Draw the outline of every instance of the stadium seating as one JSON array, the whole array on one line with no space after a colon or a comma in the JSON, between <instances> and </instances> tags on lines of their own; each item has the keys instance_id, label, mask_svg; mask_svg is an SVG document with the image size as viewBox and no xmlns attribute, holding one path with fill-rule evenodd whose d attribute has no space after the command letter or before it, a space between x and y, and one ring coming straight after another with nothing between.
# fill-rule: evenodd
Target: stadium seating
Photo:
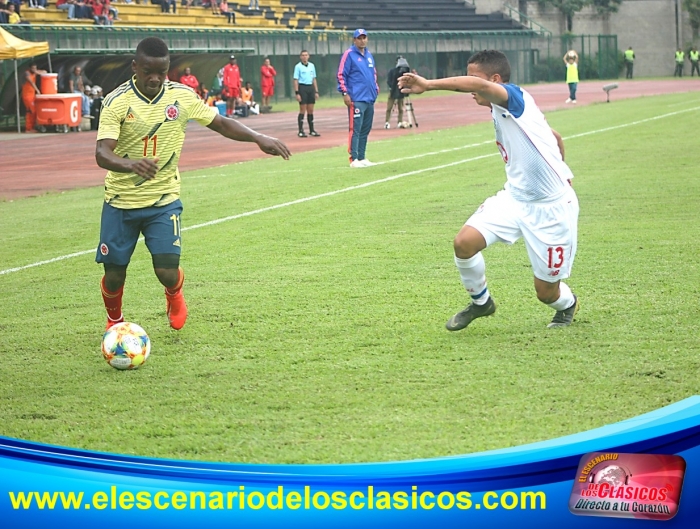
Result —
<instances>
[{"instance_id":1,"label":"stadium seating","mask_svg":"<svg viewBox=\"0 0 700 529\"><path fill-rule=\"evenodd\" d=\"M119 13L119 20L114 20L114 25L158 27L212 27L246 29L250 28L267 29L333 29L332 23L329 19L310 14L290 6L283 6L281 0L260 0L260 11L249 10L247 0L243 0L239 3L229 2L229 8L236 13L236 24L229 24L226 16L213 14L210 8L199 6L184 7L178 4L176 14L162 13L160 4L145 3L148 0L141 0L141 4L112 2ZM50 0L45 10L23 6L22 13L23 18L33 24L48 24L93 25L93 21L89 19L68 20L66 12L57 10L55 6L55 0Z\"/></svg>"},{"instance_id":2,"label":"stadium seating","mask_svg":"<svg viewBox=\"0 0 700 529\"><path fill-rule=\"evenodd\" d=\"M521 25L500 12L477 16L475 7L465 3L464 0L355 0L350 3L345 0L282 0L282 5L309 13L314 13L322 20L332 20L335 28L348 30L360 27L370 30L415 31L444 31L515 30L522 29Z\"/></svg>"}]
</instances>

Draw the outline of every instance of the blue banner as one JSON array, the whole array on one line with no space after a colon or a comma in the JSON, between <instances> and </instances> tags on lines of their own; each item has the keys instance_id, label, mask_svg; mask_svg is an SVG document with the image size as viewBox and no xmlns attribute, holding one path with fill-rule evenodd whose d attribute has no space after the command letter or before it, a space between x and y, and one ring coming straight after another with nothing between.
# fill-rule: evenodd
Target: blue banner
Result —
<instances>
[{"instance_id":1,"label":"blue banner","mask_svg":"<svg viewBox=\"0 0 700 529\"><path fill-rule=\"evenodd\" d=\"M644 415L594 430L544 442L476 454L405 462L332 465L278 465L217 463L144 458L79 450L0 437L0 526L12 528L81 527L117 528L192 527L357 528L494 527L541 528L553 523L570 528L591 526L602 528L661 523L653 520L576 516L568 508L583 455L594 453L679 455L687 464L682 485L677 512L663 527L695 527L700 516L700 471L700 397L696 396ZM630 501L632 517L637 504ZM603 490L616 490L603 484Z\"/></svg>"}]
</instances>

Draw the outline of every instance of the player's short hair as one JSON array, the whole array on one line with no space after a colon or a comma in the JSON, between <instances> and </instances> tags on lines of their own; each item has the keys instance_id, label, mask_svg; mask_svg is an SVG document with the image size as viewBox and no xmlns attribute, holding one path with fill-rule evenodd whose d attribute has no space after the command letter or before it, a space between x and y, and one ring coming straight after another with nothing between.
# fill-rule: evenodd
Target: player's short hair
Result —
<instances>
[{"instance_id":1,"label":"player's short hair","mask_svg":"<svg viewBox=\"0 0 700 529\"><path fill-rule=\"evenodd\" d=\"M142 56L156 58L169 57L169 51L166 43L161 39L157 37L147 37L138 44L136 51L136 56Z\"/></svg>"},{"instance_id":2,"label":"player's short hair","mask_svg":"<svg viewBox=\"0 0 700 529\"><path fill-rule=\"evenodd\" d=\"M304 49L300 52L299 56L300 55L304 53L308 53L308 50Z\"/></svg>"},{"instance_id":3,"label":"player's short hair","mask_svg":"<svg viewBox=\"0 0 700 529\"><path fill-rule=\"evenodd\" d=\"M485 73L490 76L498 73L504 83L508 83L510 79L511 68L508 60L506 56L503 52L496 50L483 50L472 55L468 61L468 64L476 64Z\"/></svg>"}]
</instances>

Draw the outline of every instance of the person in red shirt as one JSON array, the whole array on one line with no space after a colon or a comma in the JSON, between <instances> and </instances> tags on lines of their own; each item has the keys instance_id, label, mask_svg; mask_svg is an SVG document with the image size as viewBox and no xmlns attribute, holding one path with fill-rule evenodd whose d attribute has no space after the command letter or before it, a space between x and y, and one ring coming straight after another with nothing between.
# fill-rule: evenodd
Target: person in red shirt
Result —
<instances>
[{"instance_id":1,"label":"person in red shirt","mask_svg":"<svg viewBox=\"0 0 700 529\"><path fill-rule=\"evenodd\" d=\"M231 54L229 62L223 69L222 95L226 100L226 115L231 116L234 114L236 102L240 97L241 93L241 77L239 68L236 62L235 56Z\"/></svg>"},{"instance_id":2,"label":"person in red shirt","mask_svg":"<svg viewBox=\"0 0 700 529\"><path fill-rule=\"evenodd\" d=\"M271 66L269 58L265 58L262 66L261 67L261 77L262 107L263 108L269 107L270 99L274 94L275 79L276 73L275 69Z\"/></svg>"},{"instance_id":3,"label":"person in red shirt","mask_svg":"<svg viewBox=\"0 0 700 529\"><path fill-rule=\"evenodd\" d=\"M199 86L199 82L195 76L191 74L191 70L188 66L184 71L184 75L180 79L180 83L187 86L191 87L195 92L200 93Z\"/></svg>"},{"instance_id":4,"label":"person in red shirt","mask_svg":"<svg viewBox=\"0 0 700 529\"><path fill-rule=\"evenodd\" d=\"M104 3L102 0L90 0L86 4L92 7L95 24L100 25L113 25L109 17L108 7Z\"/></svg>"}]
</instances>

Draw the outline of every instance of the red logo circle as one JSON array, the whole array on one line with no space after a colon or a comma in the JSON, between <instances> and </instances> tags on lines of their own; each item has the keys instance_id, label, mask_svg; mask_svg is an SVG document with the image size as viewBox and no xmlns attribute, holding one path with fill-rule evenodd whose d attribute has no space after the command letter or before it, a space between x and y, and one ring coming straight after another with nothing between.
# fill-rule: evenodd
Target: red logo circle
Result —
<instances>
[{"instance_id":1,"label":"red logo circle","mask_svg":"<svg viewBox=\"0 0 700 529\"><path fill-rule=\"evenodd\" d=\"M176 120L179 116L179 112L178 108L174 105L168 105L165 110L165 114L167 119L170 120Z\"/></svg>"},{"instance_id":2,"label":"red logo circle","mask_svg":"<svg viewBox=\"0 0 700 529\"><path fill-rule=\"evenodd\" d=\"M103 255L108 255L109 251L109 249L107 245L103 243L100 246L100 253Z\"/></svg>"}]
</instances>

